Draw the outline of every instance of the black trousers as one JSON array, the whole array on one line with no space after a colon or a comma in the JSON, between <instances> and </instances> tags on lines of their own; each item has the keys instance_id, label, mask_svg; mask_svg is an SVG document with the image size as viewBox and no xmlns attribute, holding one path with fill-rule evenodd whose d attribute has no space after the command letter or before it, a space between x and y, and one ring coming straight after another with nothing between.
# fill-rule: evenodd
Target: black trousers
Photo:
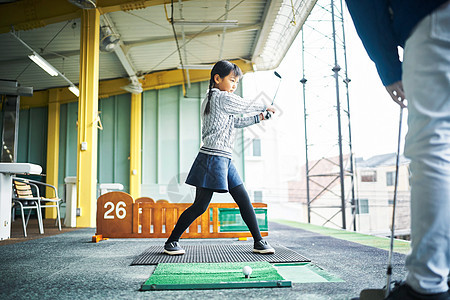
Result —
<instances>
[{"instance_id":1,"label":"black trousers","mask_svg":"<svg viewBox=\"0 0 450 300\"><path fill-rule=\"evenodd\" d=\"M213 190L196 187L196 196L193 204L183 212L178 220L176 225L166 243L169 243L174 241L178 241L181 236L184 232L193 222L196 219L206 211L212 198L214 192ZM229 191L234 200L238 206L242 217L249 229L255 242L262 240L259 228L257 222L256 215L247 192L244 185L239 185Z\"/></svg>"}]
</instances>

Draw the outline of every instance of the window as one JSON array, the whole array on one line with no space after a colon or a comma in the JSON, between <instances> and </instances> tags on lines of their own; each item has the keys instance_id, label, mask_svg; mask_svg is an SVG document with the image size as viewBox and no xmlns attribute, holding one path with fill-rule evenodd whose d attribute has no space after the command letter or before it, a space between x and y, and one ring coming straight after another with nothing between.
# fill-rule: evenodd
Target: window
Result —
<instances>
[{"instance_id":1,"label":"window","mask_svg":"<svg viewBox=\"0 0 450 300\"><path fill-rule=\"evenodd\" d=\"M386 185L389 186L393 186L394 184L395 179L394 174L395 176L395 172L386 172Z\"/></svg>"},{"instance_id":2,"label":"window","mask_svg":"<svg viewBox=\"0 0 450 300\"><path fill-rule=\"evenodd\" d=\"M369 212L369 208L368 199L356 199L356 214L368 214Z\"/></svg>"},{"instance_id":3,"label":"window","mask_svg":"<svg viewBox=\"0 0 450 300\"><path fill-rule=\"evenodd\" d=\"M263 196L262 191L254 191L254 202L257 203L261 203L262 201Z\"/></svg>"},{"instance_id":4,"label":"window","mask_svg":"<svg viewBox=\"0 0 450 300\"><path fill-rule=\"evenodd\" d=\"M260 157L261 155L261 140L259 139L254 139L253 142L253 156L257 156Z\"/></svg>"},{"instance_id":5,"label":"window","mask_svg":"<svg viewBox=\"0 0 450 300\"><path fill-rule=\"evenodd\" d=\"M361 174L361 182L376 182L377 180L377 176L376 171L362 171Z\"/></svg>"}]
</instances>

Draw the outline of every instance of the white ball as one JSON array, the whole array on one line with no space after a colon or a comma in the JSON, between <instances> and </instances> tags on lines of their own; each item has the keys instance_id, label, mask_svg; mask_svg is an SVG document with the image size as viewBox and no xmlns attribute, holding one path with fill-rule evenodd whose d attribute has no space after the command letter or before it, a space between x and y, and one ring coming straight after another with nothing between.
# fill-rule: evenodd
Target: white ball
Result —
<instances>
[{"instance_id":1,"label":"white ball","mask_svg":"<svg viewBox=\"0 0 450 300\"><path fill-rule=\"evenodd\" d=\"M245 276L250 276L252 272L252 268L249 266L245 266L242 271Z\"/></svg>"}]
</instances>

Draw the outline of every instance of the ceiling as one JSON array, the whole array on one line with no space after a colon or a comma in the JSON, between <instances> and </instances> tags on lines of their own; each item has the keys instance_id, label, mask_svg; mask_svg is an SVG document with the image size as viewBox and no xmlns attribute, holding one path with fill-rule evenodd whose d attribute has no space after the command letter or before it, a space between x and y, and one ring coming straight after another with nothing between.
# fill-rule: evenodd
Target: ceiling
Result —
<instances>
[{"instance_id":1,"label":"ceiling","mask_svg":"<svg viewBox=\"0 0 450 300\"><path fill-rule=\"evenodd\" d=\"M240 60L251 64L253 70L268 70L277 68L317 0L225 0L209 1L203 0L173 1L173 7L170 0L138 1L112 0L31 0L8 1L0 0L0 79L18 81L21 86L31 86L36 91L68 86L68 81L60 76L52 77L29 59L30 49L23 45L15 35L44 58L71 82L79 84L79 73L81 8L72 3L94 3L101 13L101 26L107 25L111 27L114 37L120 37L119 46L112 52L100 52L100 80L110 80L120 78L128 78L133 81L158 72L176 69L182 66L186 69L198 67L191 65L211 64L221 59ZM237 26L232 27L216 26L204 24L190 25L171 24L171 18L175 20L195 21L200 20L237 20ZM184 80L190 81L188 70Z\"/></svg>"}]
</instances>

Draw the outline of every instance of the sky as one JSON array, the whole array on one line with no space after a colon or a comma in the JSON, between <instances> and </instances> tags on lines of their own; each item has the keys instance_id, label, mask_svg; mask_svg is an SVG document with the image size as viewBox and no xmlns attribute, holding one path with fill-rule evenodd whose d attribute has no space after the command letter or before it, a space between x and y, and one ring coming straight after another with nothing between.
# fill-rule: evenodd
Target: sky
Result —
<instances>
[{"instance_id":1,"label":"sky","mask_svg":"<svg viewBox=\"0 0 450 300\"><path fill-rule=\"evenodd\" d=\"M349 86L350 114L353 154L357 157L369 158L376 155L396 152L399 126L399 106L393 102L379 79L374 63L369 58L355 30L349 15L345 8L344 20L348 69L348 76L351 80ZM302 86L299 82L302 77L302 63L301 36L300 33L278 68L274 69L283 77L275 102L280 111L276 124L278 134L282 137L282 142L286 145L286 149L295 149L300 163L305 163L304 117L303 108L303 97ZM244 97L253 97L263 91L269 96L274 95L279 80L273 75L273 70L246 74L243 81L244 87ZM407 130L406 120L408 113L404 110L402 128L402 153L404 137ZM317 59L334 62L333 51L326 58L322 57ZM327 122L319 117L314 122ZM308 132L309 136L316 136L314 132ZM338 61L339 65L344 66L344 61ZM344 83L339 87L344 90Z\"/></svg>"}]
</instances>

